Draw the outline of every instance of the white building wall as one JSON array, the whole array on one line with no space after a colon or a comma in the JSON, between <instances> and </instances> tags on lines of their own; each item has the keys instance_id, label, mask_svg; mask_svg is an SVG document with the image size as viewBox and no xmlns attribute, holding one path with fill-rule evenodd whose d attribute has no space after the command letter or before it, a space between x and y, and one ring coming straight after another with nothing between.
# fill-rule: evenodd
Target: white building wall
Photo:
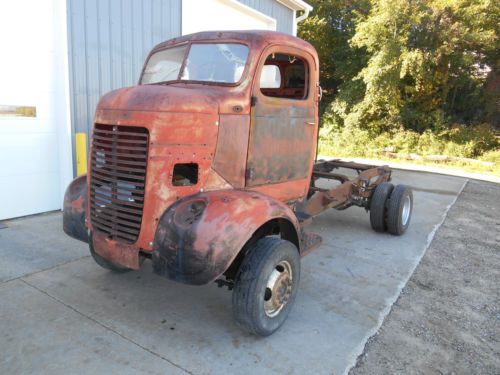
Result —
<instances>
[{"instance_id":1,"label":"white building wall","mask_svg":"<svg viewBox=\"0 0 500 375\"><path fill-rule=\"evenodd\" d=\"M182 0L182 34L185 35L201 31L232 30L251 30L256 29L271 30L275 31L277 27L276 19L268 16L236 0L205 0L201 2L198 0Z\"/></svg>"}]
</instances>

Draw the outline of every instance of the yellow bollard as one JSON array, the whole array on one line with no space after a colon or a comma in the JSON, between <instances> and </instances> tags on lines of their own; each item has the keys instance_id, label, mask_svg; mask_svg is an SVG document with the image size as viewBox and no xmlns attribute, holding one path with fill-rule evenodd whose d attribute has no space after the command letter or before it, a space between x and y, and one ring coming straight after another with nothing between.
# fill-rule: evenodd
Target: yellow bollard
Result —
<instances>
[{"instance_id":1,"label":"yellow bollard","mask_svg":"<svg viewBox=\"0 0 500 375\"><path fill-rule=\"evenodd\" d=\"M87 150L86 133L76 133L76 158L77 176L87 173Z\"/></svg>"}]
</instances>

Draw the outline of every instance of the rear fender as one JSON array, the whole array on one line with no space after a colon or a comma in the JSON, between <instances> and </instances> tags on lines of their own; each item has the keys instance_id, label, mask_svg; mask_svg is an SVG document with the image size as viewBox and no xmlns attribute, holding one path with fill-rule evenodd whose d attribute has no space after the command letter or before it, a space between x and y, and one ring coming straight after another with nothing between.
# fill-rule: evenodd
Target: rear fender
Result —
<instances>
[{"instance_id":1,"label":"rear fender","mask_svg":"<svg viewBox=\"0 0 500 375\"><path fill-rule=\"evenodd\" d=\"M297 243L299 239L299 224L293 211L286 205L268 196L255 192L231 190L202 193L185 198L177 202L164 213L158 224L154 242L152 259L154 272L158 274L180 282L197 285L204 284L214 280L226 271L246 243L251 239L253 234L266 223L275 219L282 219L291 223Z\"/></svg>"},{"instance_id":2,"label":"rear fender","mask_svg":"<svg viewBox=\"0 0 500 375\"><path fill-rule=\"evenodd\" d=\"M66 234L74 238L87 243L89 242L88 230L85 223L87 202L87 175L82 175L73 180L68 187L65 193L63 207L63 229Z\"/></svg>"}]
</instances>

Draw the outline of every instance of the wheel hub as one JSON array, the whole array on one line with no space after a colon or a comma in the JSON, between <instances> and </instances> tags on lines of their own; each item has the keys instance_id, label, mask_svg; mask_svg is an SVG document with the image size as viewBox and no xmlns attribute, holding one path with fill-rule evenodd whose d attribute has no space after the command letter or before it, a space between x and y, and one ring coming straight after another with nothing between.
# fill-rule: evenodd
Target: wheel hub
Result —
<instances>
[{"instance_id":1,"label":"wheel hub","mask_svg":"<svg viewBox=\"0 0 500 375\"><path fill-rule=\"evenodd\" d=\"M410 196L406 196L406 197L404 201L402 212L402 225L405 226L409 220L411 208L411 203Z\"/></svg>"},{"instance_id":2,"label":"wheel hub","mask_svg":"<svg viewBox=\"0 0 500 375\"><path fill-rule=\"evenodd\" d=\"M281 261L275 267L270 276L266 285L266 290L264 298L264 309L267 316L272 317L276 317L290 299L293 283L292 269L290 263L286 261Z\"/></svg>"}]
</instances>

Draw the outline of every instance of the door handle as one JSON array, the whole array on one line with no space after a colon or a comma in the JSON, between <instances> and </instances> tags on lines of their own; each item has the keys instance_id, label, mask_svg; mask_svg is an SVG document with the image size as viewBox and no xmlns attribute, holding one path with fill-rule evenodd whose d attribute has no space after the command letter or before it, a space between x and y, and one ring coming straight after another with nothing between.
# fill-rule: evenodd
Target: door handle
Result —
<instances>
[{"instance_id":1,"label":"door handle","mask_svg":"<svg viewBox=\"0 0 500 375\"><path fill-rule=\"evenodd\" d=\"M307 121L306 120L306 124L309 125L314 126L315 124L315 122Z\"/></svg>"}]
</instances>

